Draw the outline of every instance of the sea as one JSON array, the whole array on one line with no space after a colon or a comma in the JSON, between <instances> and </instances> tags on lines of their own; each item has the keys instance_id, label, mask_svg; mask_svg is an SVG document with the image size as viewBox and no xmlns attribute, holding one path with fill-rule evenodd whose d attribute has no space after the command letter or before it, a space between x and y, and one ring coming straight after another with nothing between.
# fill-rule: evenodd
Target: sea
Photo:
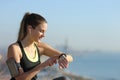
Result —
<instances>
[{"instance_id":1,"label":"sea","mask_svg":"<svg viewBox=\"0 0 120 80\"><path fill-rule=\"evenodd\" d=\"M69 64L69 68L67 70L72 73L85 77L92 78L95 80L120 80L120 54L119 52L113 53L115 52L92 52L94 53L90 52L92 53L87 53L80 55L73 55L74 60L73 62Z\"/></svg>"}]
</instances>

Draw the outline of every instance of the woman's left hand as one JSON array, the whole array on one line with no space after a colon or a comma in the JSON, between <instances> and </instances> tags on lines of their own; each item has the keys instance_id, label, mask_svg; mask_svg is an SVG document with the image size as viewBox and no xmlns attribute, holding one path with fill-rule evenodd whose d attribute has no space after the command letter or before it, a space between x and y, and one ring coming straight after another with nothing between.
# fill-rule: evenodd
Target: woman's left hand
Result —
<instances>
[{"instance_id":1,"label":"woman's left hand","mask_svg":"<svg viewBox=\"0 0 120 80\"><path fill-rule=\"evenodd\" d=\"M66 57L65 56L61 56L58 60L59 67L60 69L62 68L65 69L63 68L68 68L68 61Z\"/></svg>"}]
</instances>

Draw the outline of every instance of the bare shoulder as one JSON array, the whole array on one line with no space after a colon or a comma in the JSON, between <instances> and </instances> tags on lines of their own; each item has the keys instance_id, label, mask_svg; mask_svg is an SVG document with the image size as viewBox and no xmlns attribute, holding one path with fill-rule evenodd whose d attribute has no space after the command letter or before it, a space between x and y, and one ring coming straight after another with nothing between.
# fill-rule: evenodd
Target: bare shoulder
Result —
<instances>
[{"instance_id":1,"label":"bare shoulder","mask_svg":"<svg viewBox=\"0 0 120 80\"><path fill-rule=\"evenodd\" d=\"M21 51L19 47L18 43L14 43L10 45L9 44L7 56L8 58L12 57L16 59L16 61L20 61L19 60L21 56Z\"/></svg>"},{"instance_id":2,"label":"bare shoulder","mask_svg":"<svg viewBox=\"0 0 120 80\"><path fill-rule=\"evenodd\" d=\"M14 43L10 45L9 44L8 51L10 51L18 49L19 45L18 47L18 43Z\"/></svg>"},{"instance_id":3,"label":"bare shoulder","mask_svg":"<svg viewBox=\"0 0 120 80\"><path fill-rule=\"evenodd\" d=\"M14 48L18 46L18 43L11 43L13 44L9 45L8 49Z\"/></svg>"}]
</instances>

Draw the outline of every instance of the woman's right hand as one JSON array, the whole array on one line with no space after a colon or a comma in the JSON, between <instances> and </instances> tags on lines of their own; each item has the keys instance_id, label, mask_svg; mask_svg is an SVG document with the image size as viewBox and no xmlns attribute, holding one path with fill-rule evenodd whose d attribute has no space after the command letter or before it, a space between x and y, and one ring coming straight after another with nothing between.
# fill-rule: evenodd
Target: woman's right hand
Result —
<instances>
[{"instance_id":1,"label":"woman's right hand","mask_svg":"<svg viewBox=\"0 0 120 80\"><path fill-rule=\"evenodd\" d=\"M57 63L58 57L60 56L54 56L52 57L51 57L44 62L45 65L48 66L52 66Z\"/></svg>"}]
</instances>

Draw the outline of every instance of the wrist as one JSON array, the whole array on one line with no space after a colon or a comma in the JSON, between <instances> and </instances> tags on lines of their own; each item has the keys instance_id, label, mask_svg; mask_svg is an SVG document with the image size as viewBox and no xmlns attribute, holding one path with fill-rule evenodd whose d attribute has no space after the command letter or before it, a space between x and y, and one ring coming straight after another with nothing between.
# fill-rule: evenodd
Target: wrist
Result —
<instances>
[{"instance_id":1,"label":"wrist","mask_svg":"<svg viewBox=\"0 0 120 80\"><path fill-rule=\"evenodd\" d=\"M64 53L63 53L59 55L58 59L60 59L62 57L66 57L68 56Z\"/></svg>"},{"instance_id":2,"label":"wrist","mask_svg":"<svg viewBox=\"0 0 120 80\"><path fill-rule=\"evenodd\" d=\"M41 64L43 68L47 67L48 65L46 61Z\"/></svg>"}]
</instances>

